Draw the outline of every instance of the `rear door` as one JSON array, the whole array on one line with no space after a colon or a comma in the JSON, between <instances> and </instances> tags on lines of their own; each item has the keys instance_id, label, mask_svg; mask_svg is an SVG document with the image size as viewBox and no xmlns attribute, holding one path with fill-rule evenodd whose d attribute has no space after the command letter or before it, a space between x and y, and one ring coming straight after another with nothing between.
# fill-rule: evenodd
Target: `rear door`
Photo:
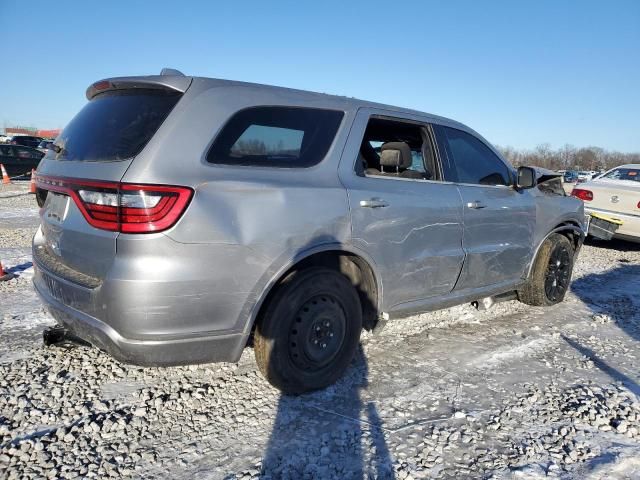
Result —
<instances>
[{"instance_id":1,"label":"rear door","mask_svg":"<svg viewBox=\"0 0 640 480\"><path fill-rule=\"evenodd\" d=\"M448 293L452 290L461 269L464 255L462 248L462 209L460 197L454 184L442 182L437 172L429 172L432 179L402 178L392 172L388 175L378 175L372 167L380 145L389 141L409 143L414 160L411 169L418 173L433 168L433 162L423 158L433 153L432 146L426 143L421 147L422 138L427 132L427 125L418 119L402 118L382 110L360 109L349 137L340 166L340 178L348 190L352 227L352 243L374 260L381 277L383 288L383 308L389 309L402 304ZM368 165L363 165L363 152L368 159Z\"/></svg>"},{"instance_id":2,"label":"rear door","mask_svg":"<svg viewBox=\"0 0 640 480\"><path fill-rule=\"evenodd\" d=\"M93 203L94 209L107 208L116 195L119 182L134 159L149 141L179 100L181 93L168 89L146 89L139 83L136 89L109 89L94 96L60 134L38 168L38 188L47 192L41 211L41 233L36 236L36 255L40 253L78 272L94 277L103 278L115 255L117 232L92 226L87 219L87 203ZM106 214L98 212L95 216L101 215L106 218Z\"/></svg>"},{"instance_id":3,"label":"rear door","mask_svg":"<svg viewBox=\"0 0 640 480\"><path fill-rule=\"evenodd\" d=\"M460 290L474 289L492 285L517 283L524 275L533 251L533 237L536 215L534 199L527 190L519 191L512 188L512 171L483 141L467 132L444 126L435 126L440 154L446 166L444 178L457 183L462 198L464 231L463 244L466 256L462 272L455 289Z\"/></svg>"}]
</instances>

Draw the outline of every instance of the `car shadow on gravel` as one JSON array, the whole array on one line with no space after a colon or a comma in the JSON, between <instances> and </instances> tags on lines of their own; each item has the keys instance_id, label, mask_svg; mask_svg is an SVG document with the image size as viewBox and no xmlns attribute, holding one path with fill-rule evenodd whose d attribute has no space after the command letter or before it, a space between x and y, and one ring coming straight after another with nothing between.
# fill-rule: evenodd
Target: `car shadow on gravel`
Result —
<instances>
[{"instance_id":1,"label":"car shadow on gravel","mask_svg":"<svg viewBox=\"0 0 640 480\"><path fill-rule=\"evenodd\" d=\"M29 269L29 268L33 267L33 263L29 261L12 267L8 268L5 269L6 272L14 275L17 276L24 271Z\"/></svg>"},{"instance_id":2,"label":"car shadow on gravel","mask_svg":"<svg viewBox=\"0 0 640 480\"><path fill-rule=\"evenodd\" d=\"M619 265L605 272L588 274L572 282L571 291L596 314L605 314L608 320L612 321L632 338L636 340L640 340L640 284L640 265L619 261Z\"/></svg>"},{"instance_id":3,"label":"car shadow on gravel","mask_svg":"<svg viewBox=\"0 0 640 480\"><path fill-rule=\"evenodd\" d=\"M279 399L276 417L262 462L261 479L298 478L393 478L392 460L385 440L383 423L374 403L367 400L365 394L368 384L368 370L366 357L360 348L345 377L336 384L321 391L296 397L283 395Z\"/></svg>"},{"instance_id":4,"label":"car shadow on gravel","mask_svg":"<svg viewBox=\"0 0 640 480\"><path fill-rule=\"evenodd\" d=\"M585 240L585 244L591 246L608 250L614 250L624 252L635 252L640 251L640 243L636 243L618 239L606 240L601 240L588 236Z\"/></svg>"},{"instance_id":5,"label":"car shadow on gravel","mask_svg":"<svg viewBox=\"0 0 640 480\"><path fill-rule=\"evenodd\" d=\"M583 355L591 360L595 366L608 375L616 382L620 382L630 391L637 396L640 397L640 385L628 376L612 367L596 355L594 351L588 348L574 340L564 335L561 335L564 341Z\"/></svg>"},{"instance_id":6,"label":"car shadow on gravel","mask_svg":"<svg viewBox=\"0 0 640 480\"><path fill-rule=\"evenodd\" d=\"M29 192L22 192L24 193L6 194L0 194L0 200L5 199L10 199L18 197L27 196L31 195L31 193Z\"/></svg>"},{"instance_id":7,"label":"car shadow on gravel","mask_svg":"<svg viewBox=\"0 0 640 480\"><path fill-rule=\"evenodd\" d=\"M595 273L586 275L574 281L571 286L572 292L594 312L594 321L612 322L636 342L640 341L640 269L640 265L630 264L622 261L617 267L602 273ZM617 381L621 382L640 397L640 385L633 379L609 365L595 354L592 350L572 339L563 336L564 340L579 352L593 361L594 365Z\"/></svg>"}]
</instances>

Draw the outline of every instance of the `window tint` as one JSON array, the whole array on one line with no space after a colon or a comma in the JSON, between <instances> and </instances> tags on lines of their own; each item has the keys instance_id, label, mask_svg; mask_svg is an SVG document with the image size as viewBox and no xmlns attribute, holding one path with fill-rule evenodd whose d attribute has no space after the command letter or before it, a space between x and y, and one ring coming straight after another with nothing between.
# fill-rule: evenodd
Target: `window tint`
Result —
<instances>
[{"instance_id":1,"label":"window tint","mask_svg":"<svg viewBox=\"0 0 640 480\"><path fill-rule=\"evenodd\" d=\"M38 144L40 140L38 137L24 135L22 136L14 136L12 140L15 144L20 145L26 146L37 147Z\"/></svg>"},{"instance_id":2,"label":"window tint","mask_svg":"<svg viewBox=\"0 0 640 480\"><path fill-rule=\"evenodd\" d=\"M93 98L71 121L56 140L54 150L48 150L47 157L59 160L90 161L103 161L127 159L136 156L149 141L180 98L181 94L157 90L117 90L103 93Z\"/></svg>"},{"instance_id":3,"label":"window tint","mask_svg":"<svg viewBox=\"0 0 640 480\"><path fill-rule=\"evenodd\" d=\"M39 159L43 157L43 153L37 150L24 147L19 147L19 146L15 148L16 156L22 159Z\"/></svg>"},{"instance_id":4,"label":"window tint","mask_svg":"<svg viewBox=\"0 0 640 480\"><path fill-rule=\"evenodd\" d=\"M317 164L323 159L332 143L344 114L338 111L288 107L256 107L237 112L224 127L214 142L207 156L207 160L212 163L242 165L289 167L306 167Z\"/></svg>"},{"instance_id":5,"label":"window tint","mask_svg":"<svg viewBox=\"0 0 640 480\"><path fill-rule=\"evenodd\" d=\"M231 157L238 157L253 155L268 155L274 158L280 156L285 158L289 156L299 157L305 131L258 125L250 125L242 134L232 146L229 153Z\"/></svg>"},{"instance_id":6,"label":"window tint","mask_svg":"<svg viewBox=\"0 0 640 480\"><path fill-rule=\"evenodd\" d=\"M461 183L489 185L510 185L509 169L483 142L468 133L452 128L439 126L437 135L442 136L440 144L446 151L453 161L453 167L457 178L447 178L449 180ZM448 175L451 177L451 170Z\"/></svg>"},{"instance_id":7,"label":"window tint","mask_svg":"<svg viewBox=\"0 0 640 480\"><path fill-rule=\"evenodd\" d=\"M20 148L24 148L25 147L14 145L10 145L12 146L4 146L2 150L2 154L3 156L12 157L19 157L18 153Z\"/></svg>"}]
</instances>

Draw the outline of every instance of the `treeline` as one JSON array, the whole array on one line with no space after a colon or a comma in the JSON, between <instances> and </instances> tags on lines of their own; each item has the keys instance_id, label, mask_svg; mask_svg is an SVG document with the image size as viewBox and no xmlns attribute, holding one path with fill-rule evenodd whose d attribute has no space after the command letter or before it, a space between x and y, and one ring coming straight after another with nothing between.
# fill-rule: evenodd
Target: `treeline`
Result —
<instances>
[{"instance_id":1,"label":"treeline","mask_svg":"<svg viewBox=\"0 0 640 480\"><path fill-rule=\"evenodd\" d=\"M503 147L497 147L506 159L515 166L521 166L525 165L542 167L554 170L606 170L622 164L633 163L640 164L640 153L624 153L606 150L602 148L593 146L581 148L577 148L571 145L565 145L555 150L548 144L540 144L532 150L520 150L509 146Z\"/></svg>"},{"instance_id":2,"label":"treeline","mask_svg":"<svg viewBox=\"0 0 640 480\"><path fill-rule=\"evenodd\" d=\"M231 153L239 155L292 155L294 156L299 155L299 149L285 149L284 142L280 139L276 145L268 145L264 143L264 141L257 139L252 139L248 140L237 140L231 149Z\"/></svg>"}]
</instances>

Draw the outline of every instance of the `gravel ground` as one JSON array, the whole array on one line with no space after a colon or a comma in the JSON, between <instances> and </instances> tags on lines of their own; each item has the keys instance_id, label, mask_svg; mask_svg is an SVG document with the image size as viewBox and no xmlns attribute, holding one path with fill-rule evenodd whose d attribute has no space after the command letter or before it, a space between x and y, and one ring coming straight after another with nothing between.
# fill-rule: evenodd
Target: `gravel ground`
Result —
<instances>
[{"instance_id":1,"label":"gravel ground","mask_svg":"<svg viewBox=\"0 0 640 480\"><path fill-rule=\"evenodd\" d=\"M576 265L571 292L562 304L549 308L531 308L514 301L499 304L487 311L477 311L467 305L390 322L380 333L363 335L361 351L345 377L327 390L298 397L283 397L258 375L251 349L246 350L239 363L156 369L123 365L93 348L44 348L40 332L52 322L32 290L29 242L38 222L36 203L25 184L0 187L0 261L19 277L0 285L0 478L104 478L108 477L163 478L403 478L640 478L640 245L616 242L585 245Z\"/></svg>"}]
</instances>

